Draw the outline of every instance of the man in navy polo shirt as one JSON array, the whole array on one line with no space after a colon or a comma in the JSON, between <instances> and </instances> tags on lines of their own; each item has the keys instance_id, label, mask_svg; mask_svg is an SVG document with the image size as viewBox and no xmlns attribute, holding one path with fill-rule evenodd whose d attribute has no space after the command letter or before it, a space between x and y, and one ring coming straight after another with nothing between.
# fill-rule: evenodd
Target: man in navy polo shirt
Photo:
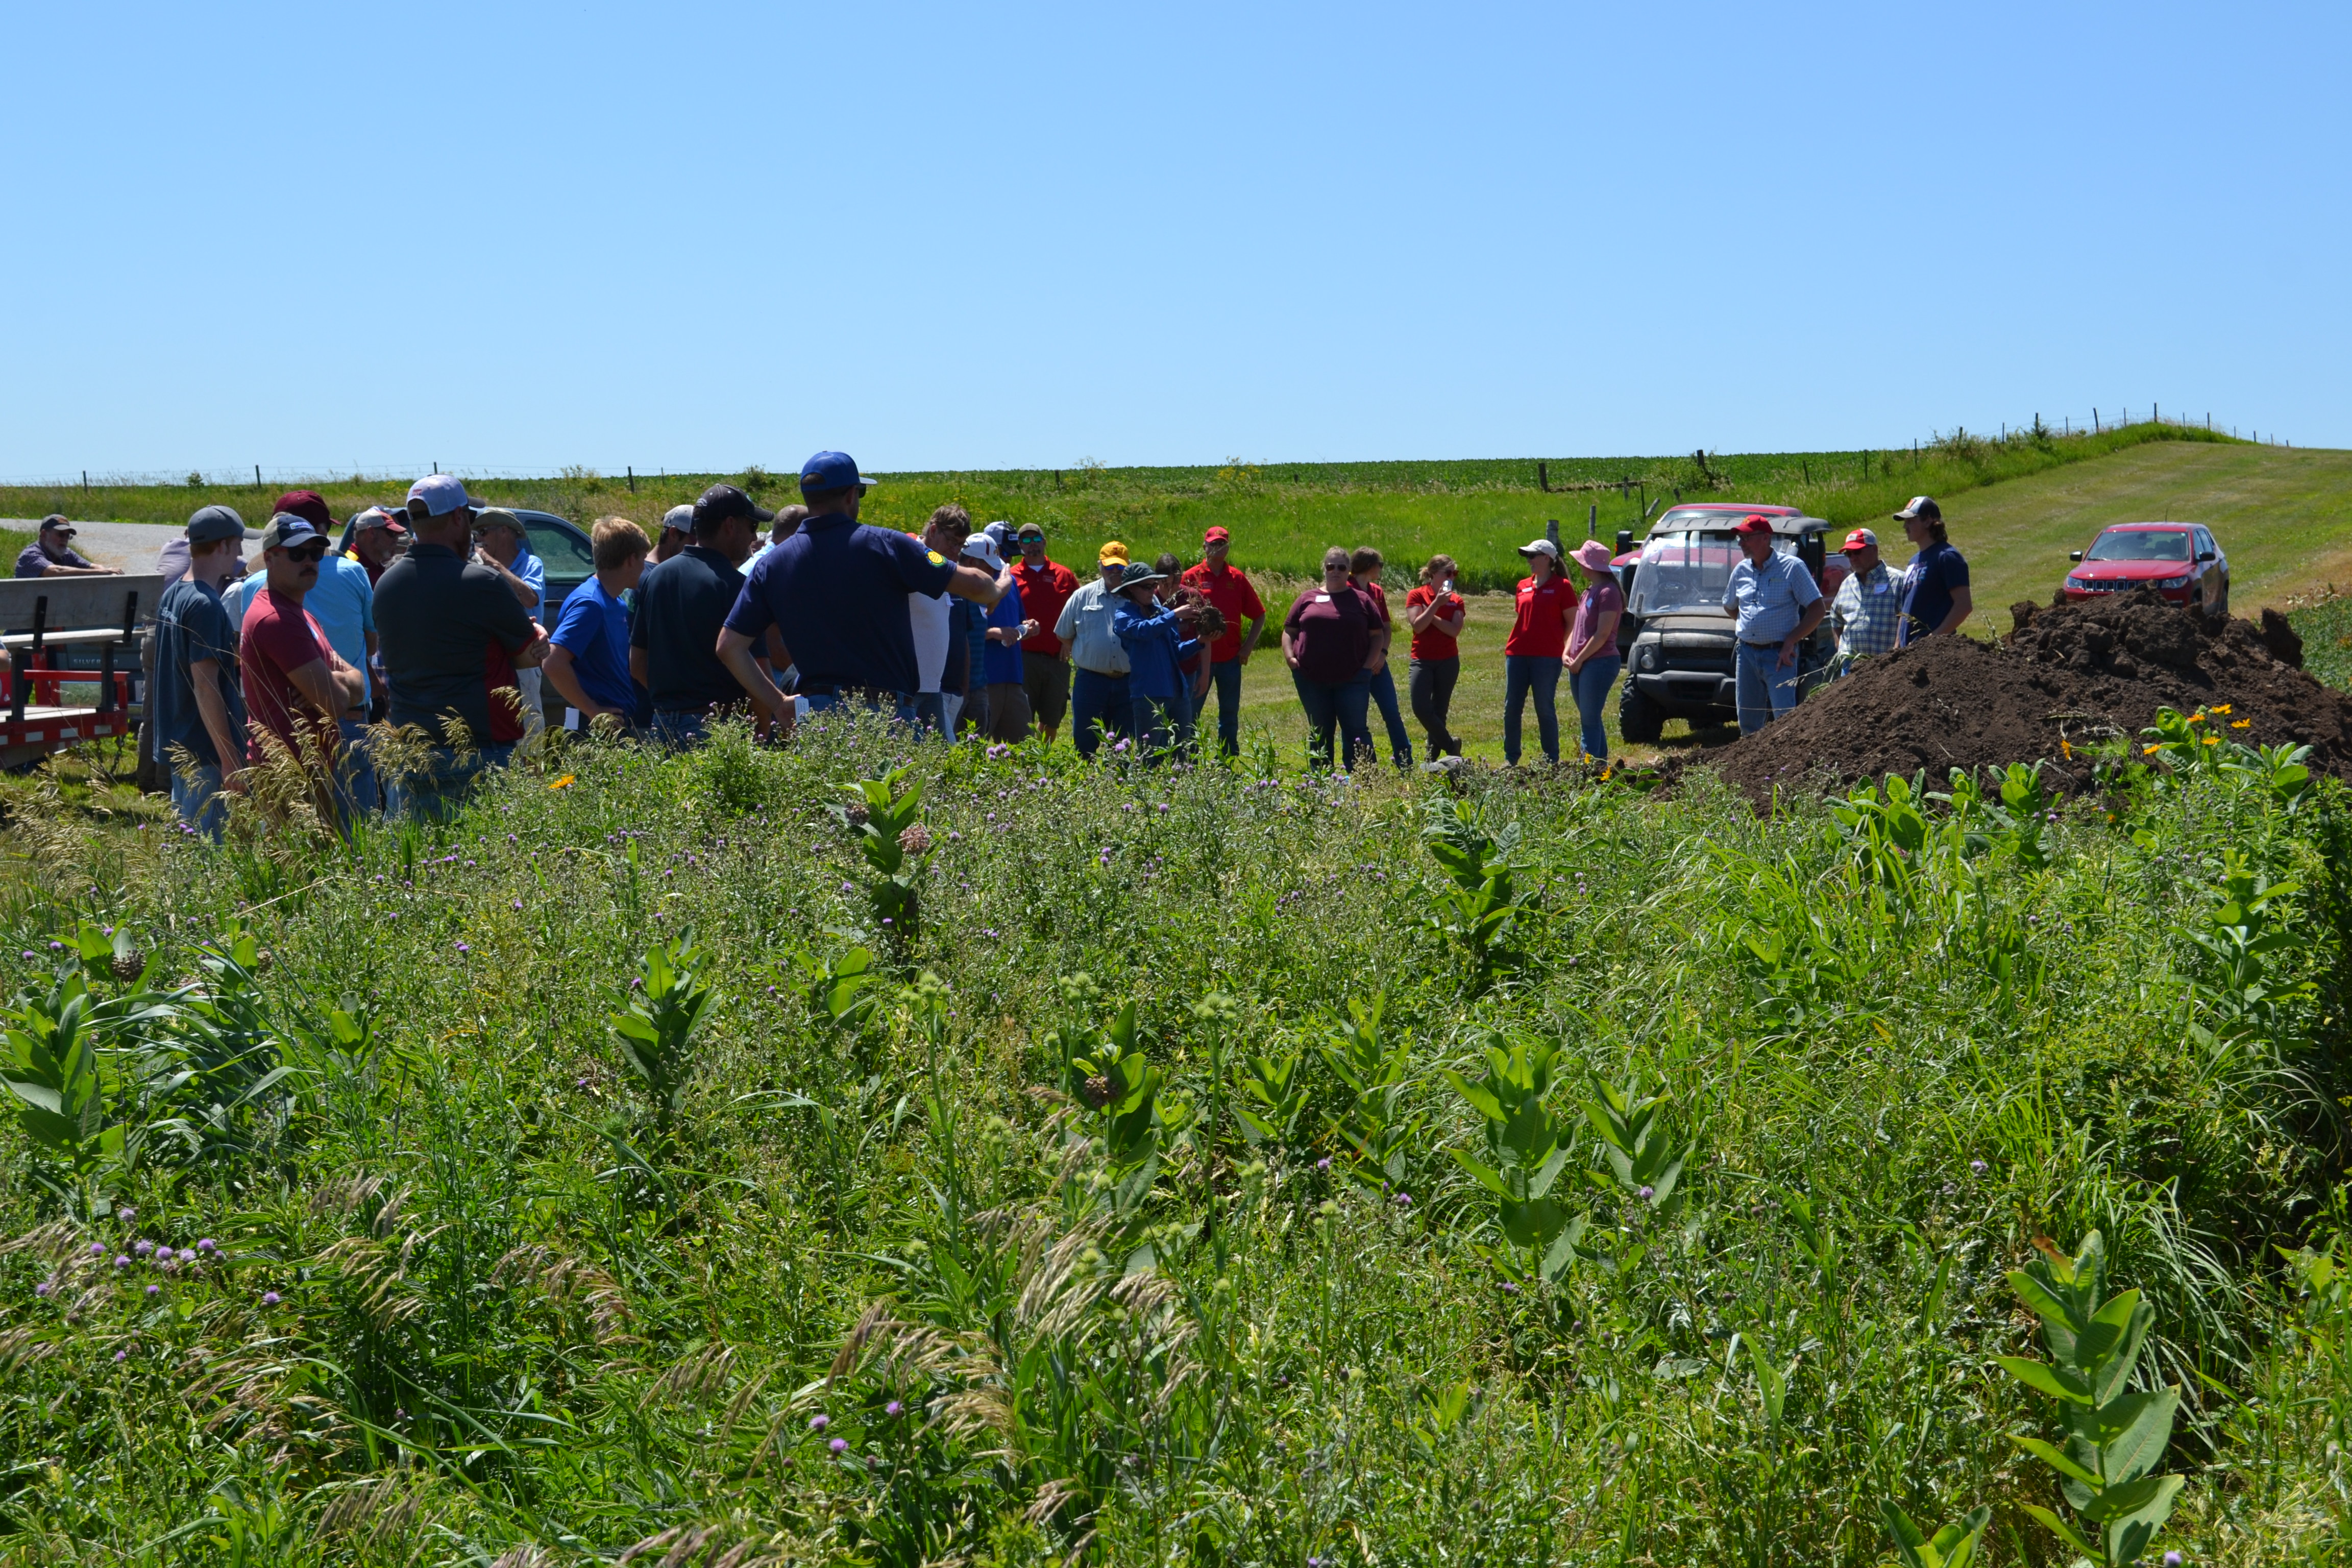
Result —
<instances>
[{"instance_id":1,"label":"man in navy polo shirt","mask_svg":"<svg viewBox=\"0 0 2352 1568\"><path fill-rule=\"evenodd\" d=\"M1009 584L1009 578L959 565L906 534L857 522L859 504L869 483L847 455L828 451L813 455L801 471L801 488L810 513L799 531L765 552L754 565L718 640L718 654L761 710L775 719L789 711L789 701L752 658L752 647L770 627L776 627L800 676L798 690L814 711L832 708L850 694L891 695L900 718L911 719L919 677L906 595L948 593L992 608Z\"/></svg>"}]
</instances>

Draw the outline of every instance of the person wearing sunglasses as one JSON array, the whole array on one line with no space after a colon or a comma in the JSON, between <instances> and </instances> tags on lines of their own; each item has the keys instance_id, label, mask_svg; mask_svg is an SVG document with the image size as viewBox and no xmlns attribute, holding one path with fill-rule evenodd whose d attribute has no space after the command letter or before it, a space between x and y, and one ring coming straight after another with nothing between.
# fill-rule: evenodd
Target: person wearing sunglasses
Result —
<instances>
[{"instance_id":1,"label":"person wearing sunglasses","mask_svg":"<svg viewBox=\"0 0 2352 1568\"><path fill-rule=\"evenodd\" d=\"M247 719L247 763L259 766L271 759L270 736L302 766L312 771L311 792L323 822L339 821L332 771L341 747L340 718L365 701L364 677L336 652L322 628L303 608L303 600L318 581L330 542L302 516L280 512L273 517L259 539L265 579L242 624L238 659Z\"/></svg>"}]
</instances>

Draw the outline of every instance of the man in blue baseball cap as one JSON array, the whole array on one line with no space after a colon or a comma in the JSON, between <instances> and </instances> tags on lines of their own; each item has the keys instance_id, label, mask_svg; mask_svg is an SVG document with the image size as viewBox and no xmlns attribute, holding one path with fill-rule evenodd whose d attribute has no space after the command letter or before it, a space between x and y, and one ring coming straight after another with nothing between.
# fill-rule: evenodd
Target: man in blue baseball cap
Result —
<instances>
[{"instance_id":1,"label":"man in blue baseball cap","mask_svg":"<svg viewBox=\"0 0 2352 1568\"><path fill-rule=\"evenodd\" d=\"M499 573L470 561L474 516L483 507L455 476L435 474L412 485L407 506L414 544L385 568L374 589L374 615L391 690L389 722L423 728L433 745L422 773L384 784L387 814L442 816L451 810L484 767L504 763L523 731L519 710L493 710L493 691L516 692L512 672L541 664L551 645Z\"/></svg>"},{"instance_id":2,"label":"man in blue baseball cap","mask_svg":"<svg viewBox=\"0 0 2352 1568\"><path fill-rule=\"evenodd\" d=\"M1010 584L1010 577L959 564L907 534L858 522L859 505L871 481L846 454L824 450L803 465L800 486L810 513L798 531L763 553L754 565L719 637L718 653L757 707L772 721L784 715L790 703L753 658L753 646L774 626L800 674L799 693L820 711L856 692L874 701L889 693L901 718L909 718L921 684L906 595L950 594L992 608Z\"/></svg>"}]
</instances>

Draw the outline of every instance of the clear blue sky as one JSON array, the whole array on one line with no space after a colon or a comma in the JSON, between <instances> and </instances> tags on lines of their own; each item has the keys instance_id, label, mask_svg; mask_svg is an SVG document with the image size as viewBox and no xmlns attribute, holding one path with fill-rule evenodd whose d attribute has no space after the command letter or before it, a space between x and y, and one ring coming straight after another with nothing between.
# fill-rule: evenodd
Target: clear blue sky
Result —
<instances>
[{"instance_id":1,"label":"clear blue sky","mask_svg":"<svg viewBox=\"0 0 2352 1568\"><path fill-rule=\"evenodd\" d=\"M317 5L15 6L0 167L16 230L0 260L0 476L249 468L726 469L838 446L875 468L1647 453L1895 445L1937 429L2160 405L2315 445L2351 445L2352 148L2342 89L2352 9L2317 5Z\"/></svg>"}]
</instances>

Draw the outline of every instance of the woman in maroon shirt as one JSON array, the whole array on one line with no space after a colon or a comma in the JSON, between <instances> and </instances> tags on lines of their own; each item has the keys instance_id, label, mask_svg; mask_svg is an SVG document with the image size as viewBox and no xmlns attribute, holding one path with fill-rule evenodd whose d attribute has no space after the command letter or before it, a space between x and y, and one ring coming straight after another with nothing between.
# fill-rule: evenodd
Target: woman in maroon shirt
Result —
<instances>
[{"instance_id":1,"label":"woman in maroon shirt","mask_svg":"<svg viewBox=\"0 0 2352 1568\"><path fill-rule=\"evenodd\" d=\"M1300 595L1284 620L1283 647L1310 726L1310 764L1330 765L1334 727L1340 732L1349 768L1377 761L1367 721L1372 662L1381 619L1370 600L1349 579L1349 552L1336 546L1325 553L1323 587Z\"/></svg>"}]
</instances>

